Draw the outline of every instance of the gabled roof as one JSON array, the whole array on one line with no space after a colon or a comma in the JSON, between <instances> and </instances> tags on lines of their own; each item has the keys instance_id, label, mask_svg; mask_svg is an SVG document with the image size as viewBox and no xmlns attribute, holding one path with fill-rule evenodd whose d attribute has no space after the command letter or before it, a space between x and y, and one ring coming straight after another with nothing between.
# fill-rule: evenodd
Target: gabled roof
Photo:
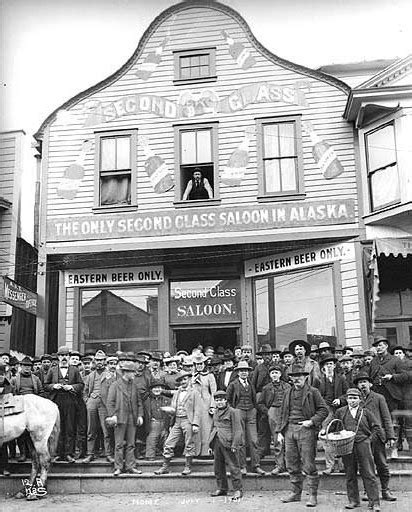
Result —
<instances>
[{"instance_id":1,"label":"gabled roof","mask_svg":"<svg viewBox=\"0 0 412 512\"><path fill-rule=\"evenodd\" d=\"M235 19L245 31L251 43L262 54L272 62L286 69L294 71L324 82L329 84L341 90L348 95L350 91L350 87L340 80L332 76L326 74L289 61L281 58L275 55L268 50L256 39L247 23L239 13L233 9L223 4L210 0L192 0L180 2L168 8L155 18L143 34L135 51L126 63L114 73L102 81L71 98L56 109L48 116L34 135L36 139L41 140L48 125L55 120L58 111L62 109L68 109L89 96L109 86L123 75L131 68L141 55L148 40L166 18L184 10L201 7L206 7L223 12Z\"/></svg>"},{"instance_id":2,"label":"gabled roof","mask_svg":"<svg viewBox=\"0 0 412 512\"><path fill-rule=\"evenodd\" d=\"M390 87L395 86L412 85L412 55L409 55L403 59L399 59L368 80L356 87L356 89L375 88Z\"/></svg>"}]
</instances>

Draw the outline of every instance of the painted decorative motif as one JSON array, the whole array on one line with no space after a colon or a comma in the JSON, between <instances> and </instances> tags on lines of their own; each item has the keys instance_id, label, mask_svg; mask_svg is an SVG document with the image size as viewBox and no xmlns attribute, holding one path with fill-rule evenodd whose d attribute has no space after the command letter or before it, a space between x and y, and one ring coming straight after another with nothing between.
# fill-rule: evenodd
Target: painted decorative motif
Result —
<instances>
[{"instance_id":1,"label":"painted decorative motif","mask_svg":"<svg viewBox=\"0 0 412 512\"><path fill-rule=\"evenodd\" d=\"M170 119L191 118L213 113L231 113L243 110L252 104L266 103L270 104L281 103L297 105L307 107L306 91L310 88L307 81L301 81L286 86L271 82L260 82L244 86L236 90L221 99L213 89L206 89L194 92L188 91L182 94L177 101L160 96L145 94L137 94L125 96L116 101L103 104L98 101L86 117L84 128L116 120L128 116L144 113L149 113L164 118Z\"/></svg>"},{"instance_id":2,"label":"painted decorative motif","mask_svg":"<svg viewBox=\"0 0 412 512\"><path fill-rule=\"evenodd\" d=\"M245 131L243 139L235 151L234 150L230 157L227 165L223 169L221 176L221 183L230 186L240 186L245 174L249 159L248 148L252 137L255 131L253 127L248 127Z\"/></svg>"},{"instance_id":3,"label":"painted decorative motif","mask_svg":"<svg viewBox=\"0 0 412 512\"><path fill-rule=\"evenodd\" d=\"M150 148L147 138L143 136L138 136L138 142L146 158L144 164L145 170L150 179L154 192L160 194L169 191L174 187L174 180L172 175L163 159L159 156L154 154L154 153Z\"/></svg>"},{"instance_id":4,"label":"painted decorative motif","mask_svg":"<svg viewBox=\"0 0 412 512\"><path fill-rule=\"evenodd\" d=\"M252 67L256 62L255 58L251 54L248 49L246 49L242 43L235 41L224 29L221 33L227 45L229 53L237 64L241 69L246 70Z\"/></svg>"},{"instance_id":5,"label":"painted decorative motif","mask_svg":"<svg viewBox=\"0 0 412 512\"><path fill-rule=\"evenodd\" d=\"M84 163L87 153L91 150L93 143L89 140L84 140L82 147L76 161L66 168L64 172L64 175L57 188L57 192L58 196L64 199L73 200L77 195L80 184L84 176Z\"/></svg>"},{"instance_id":6,"label":"painted decorative motif","mask_svg":"<svg viewBox=\"0 0 412 512\"><path fill-rule=\"evenodd\" d=\"M166 36L161 43L156 47L154 51L149 52L142 63L138 67L136 72L136 76L145 81L149 79L158 66L161 61L164 51L169 39Z\"/></svg>"},{"instance_id":7,"label":"painted decorative motif","mask_svg":"<svg viewBox=\"0 0 412 512\"><path fill-rule=\"evenodd\" d=\"M314 159L322 173L325 179L329 180L337 177L345 171L334 149L330 145L329 143L321 139L314 130L312 124L308 121L302 122L302 128L310 138L312 143L312 152Z\"/></svg>"}]
</instances>

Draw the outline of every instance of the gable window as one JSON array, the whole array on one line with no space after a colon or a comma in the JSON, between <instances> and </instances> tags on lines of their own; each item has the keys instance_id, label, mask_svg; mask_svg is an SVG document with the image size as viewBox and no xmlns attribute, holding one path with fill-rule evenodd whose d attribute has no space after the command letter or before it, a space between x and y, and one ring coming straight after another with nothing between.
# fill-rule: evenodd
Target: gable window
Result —
<instances>
[{"instance_id":1,"label":"gable window","mask_svg":"<svg viewBox=\"0 0 412 512\"><path fill-rule=\"evenodd\" d=\"M303 173L300 117L284 117L258 120L258 145L260 168L259 176L260 180L259 185L259 195L265 197L297 195L303 193Z\"/></svg>"},{"instance_id":2,"label":"gable window","mask_svg":"<svg viewBox=\"0 0 412 512\"><path fill-rule=\"evenodd\" d=\"M215 48L205 48L199 49L178 51L174 52L174 68L175 66L174 80L176 84L192 83L216 80L215 55Z\"/></svg>"},{"instance_id":3,"label":"gable window","mask_svg":"<svg viewBox=\"0 0 412 512\"><path fill-rule=\"evenodd\" d=\"M136 204L136 185L135 187L137 161L136 157L137 137L137 131L121 131L117 132L108 132L96 134L96 168L98 171L96 177L96 189L98 192L96 195L96 206L105 207L109 207L128 206Z\"/></svg>"},{"instance_id":4,"label":"gable window","mask_svg":"<svg viewBox=\"0 0 412 512\"><path fill-rule=\"evenodd\" d=\"M212 124L183 126L176 126L175 137L177 150L176 155L178 171L177 182L177 191L178 195L177 200L190 201L200 201L204 200L208 201L217 197L217 176L218 172L217 165L218 158L217 145L217 122Z\"/></svg>"},{"instance_id":5,"label":"gable window","mask_svg":"<svg viewBox=\"0 0 412 512\"><path fill-rule=\"evenodd\" d=\"M371 211L375 211L390 205L400 202L400 192L396 148L395 131L394 124L392 123L365 134L366 136L367 168L371 209Z\"/></svg>"}]
</instances>

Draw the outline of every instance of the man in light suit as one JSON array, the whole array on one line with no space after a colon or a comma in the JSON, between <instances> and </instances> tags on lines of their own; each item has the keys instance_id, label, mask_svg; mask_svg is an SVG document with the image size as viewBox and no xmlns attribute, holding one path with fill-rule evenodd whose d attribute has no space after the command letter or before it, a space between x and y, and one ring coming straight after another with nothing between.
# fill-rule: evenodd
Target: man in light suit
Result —
<instances>
[{"instance_id":1,"label":"man in light suit","mask_svg":"<svg viewBox=\"0 0 412 512\"><path fill-rule=\"evenodd\" d=\"M199 431L199 426L202 409L200 394L194 389L188 386L192 375L188 372L182 372L176 381L179 385L177 392L173 395L171 406L174 411L175 417L175 421L170 431L164 446L163 455L164 459L163 464L154 474L159 475L169 473L170 462L176 446L183 436L184 442L185 467L182 473L183 476L191 474L192 461L195 451L195 442L194 437Z\"/></svg>"}]
</instances>

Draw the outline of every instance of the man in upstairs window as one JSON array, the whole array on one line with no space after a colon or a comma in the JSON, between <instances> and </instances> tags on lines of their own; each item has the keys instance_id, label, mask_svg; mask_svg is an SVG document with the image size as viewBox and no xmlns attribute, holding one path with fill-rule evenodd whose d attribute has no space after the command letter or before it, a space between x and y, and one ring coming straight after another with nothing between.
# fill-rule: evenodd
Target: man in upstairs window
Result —
<instances>
[{"instance_id":1,"label":"man in upstairs window","mask_svg":"<svg viewBox=\"0 0 412 512\"><path fill-rule=\"evenodd\" d=\"M194 200L213 199L213 191L209 183L208 179L204 177L200 168L196 168L193 172L193 176L192 177L187 184L186 189L183 195L183 200Z\"/></svg>"}]
</instances>

